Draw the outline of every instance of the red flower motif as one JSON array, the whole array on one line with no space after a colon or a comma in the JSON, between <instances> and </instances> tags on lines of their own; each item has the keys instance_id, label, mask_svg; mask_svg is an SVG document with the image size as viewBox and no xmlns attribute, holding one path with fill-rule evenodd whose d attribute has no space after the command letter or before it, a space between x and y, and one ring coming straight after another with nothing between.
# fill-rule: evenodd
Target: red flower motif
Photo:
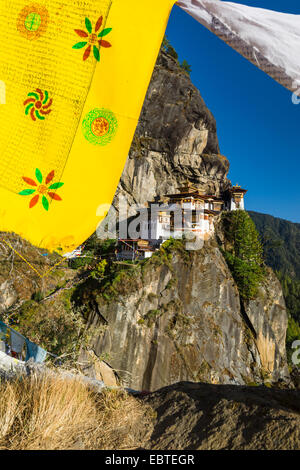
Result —
<instances>
[{"instance_id":1,"label":"red flower motif","mask_svg":"<svg viewBox=\"0 0 300 470\"><path fill-rule=\"evenodd\" d=\"M100 55L99 48L101 47L108 48L112 46L108 41L101 39L105 36L109 34L112 30L112 28L107 28L103 29L100 33L98 33L103 23L103 16L101 16L96 23L95 27L93 32L92 24L88 17L85 21L87 32L83 30L77 29L75 31L78 36L85 39L85 40L75 44L72 49L79 49L86 48L83 57L83 61L87 60L90 56L93 47L93 53L96 60L100 62Z\"/></svg>"},{"instance_id":2,"label":"red flower motif","mask_svg":"<svg viewBox=\"0 0 300 470\"><path fill-rule=\"evenodd\" d=\"M47 212L49 209L49 202L47 197L57 201L61 201L62 199L58 194L52 191L59 189L65 184L61 182L52 183L48 188L48 185L53 181L55 174L54 170L49 173L45 179L45 181L43 184L43 177L41 171L37 168L35 173L37 181L27 177L21 177L28 185L34 187L32 188L26 189L18 193L22 196L27 196L35 194L30 201L29 208L35 207L39 201L40 197L42 197L42 205Z\"/></svg>"},{"instance_id":3,"label":"red flower motif","mask_svg":"<svg viewBox=\"0 0 300 470\"><path fill-rule=\"evenodd\" d=\"M28 97L23 103L26 108L25 113L26 115L30 114L32 120L35 121L37 117L40 120L45 120L45 116L49 115L51 112L51 107L53 102L52 98L49 99L48 91L43 91L37 88L34 92L28 93Z\"/></svg>"}]
</instances>

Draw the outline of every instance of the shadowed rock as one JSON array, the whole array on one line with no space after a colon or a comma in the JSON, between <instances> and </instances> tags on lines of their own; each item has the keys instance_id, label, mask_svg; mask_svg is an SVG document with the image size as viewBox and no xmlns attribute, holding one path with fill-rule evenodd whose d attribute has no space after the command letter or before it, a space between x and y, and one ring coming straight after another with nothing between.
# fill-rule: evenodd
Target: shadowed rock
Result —
<instances>
[{"instance_id":1,"label":"shadowed rock","mask_svg":"<svg viewBox=\"0 0 300 470\"><path fill-rule=\"evenodd\" d=\"M157 414L154 420L152 434L145 444L145 448L149 449L170 450L255 450L298 450L300 445L300 393L296 391L287 391L268 389L264 387L242 387L183 382L162 389L144 398L143 401L151 406Z\"/></svg>"}]
</instances>

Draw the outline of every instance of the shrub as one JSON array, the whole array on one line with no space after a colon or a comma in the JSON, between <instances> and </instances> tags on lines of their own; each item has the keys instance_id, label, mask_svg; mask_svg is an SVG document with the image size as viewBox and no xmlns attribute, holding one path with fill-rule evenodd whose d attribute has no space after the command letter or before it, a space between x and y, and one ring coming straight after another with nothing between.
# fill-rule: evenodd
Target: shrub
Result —
<instances>
[{"instance_id":1,"label":"shrub","mask_svg":"<svg viewBox=\"0 0 300 470\"><path fill-rule=\"evenodd\" d=\"M94 331L86 328L86 323L80 311L74 309L71 300L73 290L66 290L57 295L55 298L39 303L32 300L24 302L14 316L12 327L19 331L23 335L39 345L48 351L58 356L64 355L69 361L76 361L81 348L87 345Z\"/></svg>"},{"instance_id":2,"label":"shrub","mask_svg":"<svg viewBox=\"0 0 300 470\"><path fill-rule=\"evenodd\" d=\"M72 259L69 260L69 267L72 269L76 270L82 268L83 268L89 265L93 259L93 256L91 252L85 252L85 256Z\"/></svg>"},{"instance_id":3,"label":"shrub","mask_svg":"<svg viewBox=\"0 0 300 470\"><path fill-rule=\"evenodd\" d=\"M114 255L115 250L116 246L116 240L112 239L102 240L97 238L96 234L94 234L86 241L83 256L73 259L69 261L69 267L73 269L78 269L86 267L91 266L93 267L99 258L99 257L104 256L108 258Z\"/></svg>"},{"instance_id":4,"label":"shrub","mask_svg":"<svg viewBox=\"0 0 300 470\"><path fill-rule=\"evenodd\" d=\"M34 292L31 297L33 301L37 302L41 302L42 301L44 297L43 293L39 290L35 292Z\"/></svg>"},{"instance_id":5,"label":"shrub","mask_svg":"<svg viewBox=\"0 0 300 470\"><path fill-rule=\"evenodd\" d=\"M101 279L104 277L106 269L108 264L106 260L102 260L97 264L95 268L91 273L91 277L95 279Z\"/></svg>"}]
</instances>

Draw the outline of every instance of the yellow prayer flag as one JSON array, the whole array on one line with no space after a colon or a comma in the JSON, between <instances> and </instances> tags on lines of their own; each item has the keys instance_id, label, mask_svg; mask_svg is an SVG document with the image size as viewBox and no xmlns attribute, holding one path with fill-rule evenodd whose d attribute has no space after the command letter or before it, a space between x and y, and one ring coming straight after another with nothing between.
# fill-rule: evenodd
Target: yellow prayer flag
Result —
<instances>
[{"instance_id":1,"label":"yellow prayer flag","mask_svg":"<svg viewBox=\"0 0 300 470\"><path fill-rule=\"evenodd\" d=\"M31 2L27 0L1 0L0 9L0 101L7 104L0 104L0 230L17 233L35 245L47 249L68 252L76 248L94 232L101 218L96 215L99 205L111 203L127 157L170 12L175 0L42 0Z\"/></svg>"}]
</instances>

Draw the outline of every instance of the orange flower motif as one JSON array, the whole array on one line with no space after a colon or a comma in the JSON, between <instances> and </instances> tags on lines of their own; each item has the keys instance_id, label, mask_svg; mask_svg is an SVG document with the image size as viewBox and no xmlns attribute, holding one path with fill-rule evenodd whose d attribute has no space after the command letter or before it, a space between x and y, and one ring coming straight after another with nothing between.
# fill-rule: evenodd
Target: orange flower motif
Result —
<instances>
[{"instance_id":1,"label":"orange flower motif","mask_svg":"<svg viewBox=\"0 0 300 470\"><path fill-rule=\"evenodd\" d=\"M42 205L47 212L49 209L49 202L48 198L58 201L60 201L63 199L57 194L54 191L58 189L65 184L61 182L52 183L54 178L55 174L54 170L49 173L43 183L43 177L41 171L37 168L35 174L37 182L31 178L25 177L22 178L28 185L34 188L25 189L18 194L22 196L27 196L35 194L30 201L29 208L35 207L39 201L40 197L42 198ZM52 184L49 186L50 182Z\"/></svg>"},{"instance_id":2,"label":"orange flower motif","mask_svg":"<svg viewBox=\"0 0 300 470\"><path fill-rule=\"evenodd\" d=\"M29 40L36 40L40 38L47 30L49 19L49 14L47 9L42 5L36 4L38 3L34 3L24 7L21 11L18 17L17 22L17 28L20 34L24 37Z\"/></svg>"},{"instance_id":3,"label":"orange flower motif","mask_svg":"<svg viewBox=\"0 0 300 470\"><path fill-rule=\"evenodd\" d=\"M102 47L108 48L112 46L108 41L101 39L105 36L109 34L112 30L112 28L107 28L103 29L100 33L98 33L103 23L103 15L98 20L95 26L94 33L91 21L87 18L85 19L86 31L77 29L75 31L79 37L84 38L84 41L79 42L74 45L72 49L79 49L86 48L83 57L84 62L90 57L91 51L93 48L93 53L96 60L100 62L100 53L99 48Z\"/></svg>"}]
</instances>

